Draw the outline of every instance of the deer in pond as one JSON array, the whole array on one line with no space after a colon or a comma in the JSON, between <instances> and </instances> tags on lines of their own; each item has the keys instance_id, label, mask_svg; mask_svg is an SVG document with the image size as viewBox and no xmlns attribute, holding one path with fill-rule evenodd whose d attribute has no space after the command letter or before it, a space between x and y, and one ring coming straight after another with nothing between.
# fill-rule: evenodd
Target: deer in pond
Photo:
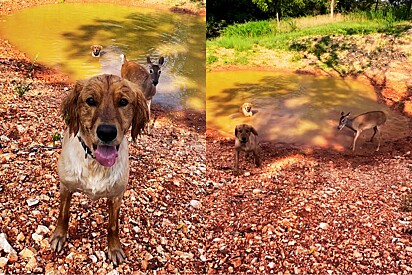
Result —
<instances>
[{"instance_id":1,"label":"deer in pond","mask_svg":"<svg viewBox=\"0 0 412 275\"><path fill-rule=\"evenodd\" d=\"M369 112L363 113L351 119L349 118L350 112L345 115L344 112L341 112L341 117L339 121L339 124L337 128L339 130L343 129L345 126L354 131L354 136L352 148L352 151L355 151L355 145L358 138L362 131L373 128L374 132L370 140L371 143L378 132L378 145L376 151L379 151L380 145L381 135L380 128L386 121L386 116L384 112L380 111L371 111Z\"/></svg>"},{"instance_id":2,"label":"deer in pond","mask_svg":"<svg viewBox=\"0 0 412 275\"><path fill-rule=\"evenodd\" d=\"M121 55L122 62L121 73L121 77L132 82L137 84L141 86L144 95L146 100L149 111L149 118L151 113L150 111L151 103L152 99L156 93L156 86L158 83L161 72L161 68L164 63L164 56L160 57L157 64L153 64L149 56L147 58L147 64L149 67L149 71L146 70L146 68L135 62L127 60L125 55Z\"/></svg>"}]
</instances>

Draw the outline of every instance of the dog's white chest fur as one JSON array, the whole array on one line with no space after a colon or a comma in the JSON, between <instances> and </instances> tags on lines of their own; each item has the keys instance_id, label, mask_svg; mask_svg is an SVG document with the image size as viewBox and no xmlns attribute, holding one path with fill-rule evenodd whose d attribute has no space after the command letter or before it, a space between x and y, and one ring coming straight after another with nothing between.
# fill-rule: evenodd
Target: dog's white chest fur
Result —
<instances>
[{"instance_id":1,"label":"dog's white chest fur","mask_svg":"<svg viewBox=\"0 0 412 275\"><path fill-rule=\"evenodd\" d=\"M252 134L249 136L249 140L245 143L241 143L239 139L237 138L236 137L235 144L235 148L240 148L240 150L247 152L255 150L256 146L256 136Z\"/></svg>"},{"instance_id":2,"label":"dog's white chest fur","mask_svg":"<svg viewBox=\"0 0 412 275\"><path fill-rule=\"evenodd\" d=\"M112 197L121 195L126 188L129 175L128 144L125 136L120 145L116 162L113 166L108 168L101 165L89 155L85 159L85 152L81 144L76 136L71 136L66 132L63 141L63 148L58 163L58 170L61 183L65 185L71 192L83 192L93 199L97 199L103 197Z\"/></svg>"}]
</instances>

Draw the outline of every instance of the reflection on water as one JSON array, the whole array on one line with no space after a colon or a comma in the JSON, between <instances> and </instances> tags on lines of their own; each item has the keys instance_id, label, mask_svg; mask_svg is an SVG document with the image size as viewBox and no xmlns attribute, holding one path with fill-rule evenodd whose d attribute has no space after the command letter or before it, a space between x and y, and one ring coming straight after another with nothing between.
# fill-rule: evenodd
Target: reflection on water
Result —
<instances>
[{"instance_id":1,"label":"reflection on water","mask_svg":"<svg viewBox=\"0 0 412 275\"><path fill-rule=\"evenodd\" d=\"M1 18L0 34L24 52L33 60L64 71L70 75L73 80L82 79L98 74L105 73L120 74L121 61L119 55L123 53L128 59L144 65L148 55L157 60L161 55L165 56L167 61L162 71L162 75L158 87L158 95L154 98L154 102L159 102L163 105L170 105L174 107L188 107L203 111L205 107L205 22L204 17L193 16L137 7L130 7L108 4L64 4L42 6L26 9ZM90 47L93 43L103 45L103 55L99 58L92 57Z\"/></svg>"},{"instance_id":2,"label":"reflection on water","mask_svg":"<svg viewBox=\"0 0 412 275\"><path fill-rule=\"evenodd\" d=\"M233 136L235 125L242 123L251 124L257 129L260 139L314 146L331 147L338 149L349 146L353 137L352 131L346 128L339 132L336 129L341 111L350 112L355 115L372 110L383 110L388 116L388 120L382 131L383 142L389 139L396 139L408 135L407 119L391 111L386 107L377 103L377 99L373 88L358 82L325 77L319 77L289 73L273 72L232 71L228 72L216 72L207 74L207 126L218 130L224 135ZM245 102L251 102L254 106L255 115L249 118L240 115L239 108ZM358 143L359 145L372 135L373 130L363 132Z\"/></svg>"}]
</instances>

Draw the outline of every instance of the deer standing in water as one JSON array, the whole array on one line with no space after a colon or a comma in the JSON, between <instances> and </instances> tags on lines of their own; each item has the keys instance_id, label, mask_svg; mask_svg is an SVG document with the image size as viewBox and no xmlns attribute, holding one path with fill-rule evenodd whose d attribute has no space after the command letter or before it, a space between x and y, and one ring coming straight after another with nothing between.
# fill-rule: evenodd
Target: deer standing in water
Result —
<instances>
[{"instance_id":1,"label":"deer standing in water","mask_svg":"<svg viewBox=\"0 0 412 275\"><path fill-rule=\"evenodd\" d=\"M144 67L135 62L127 60L125 55L122 54L121 56L123 63L121 69L121 77L132 82L141 86L144 95L146 100L149 111L149 118L151 113L150 111L152 99L156 93L156 85L158 84L161 71L161 67L164 63L164 57L160 57L157 64L153 64L149 56L147 58L147 63L149 67L149 71Z\"/></svg>"},{"instance_id":2,"label":"deer standing in water","mask_svg":"<svg viewBox=\"0 0 412 275\"><path fill-rule=\"evenodd\" d=\"M370 140L370 143L378 132L378 146L376 151L379 151L380 145L381 135L380 128L386 121L386 116L384 112L380 111L370 111L372 112L367 112L359 115L351 119L349 118L350 112L345 115L344 112L341 112L341 117L337 129L340 130L344 128L345 126L354 131L354 137L353 141L352 150L355 151L355 147L356 141L362 131L373 128L374 132Z\"/></svg>"}]
</instances>

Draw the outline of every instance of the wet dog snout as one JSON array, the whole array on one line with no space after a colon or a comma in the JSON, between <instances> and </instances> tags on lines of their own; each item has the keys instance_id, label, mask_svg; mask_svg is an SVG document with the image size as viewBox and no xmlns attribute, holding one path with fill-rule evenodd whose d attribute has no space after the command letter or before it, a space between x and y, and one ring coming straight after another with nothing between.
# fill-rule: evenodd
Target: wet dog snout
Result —
<instances>
[{"instance_id":1,"label":"wet dog snout","mask_svg":"<svg viewBox=\"0 0 412 275\"><path fill-rule=\"evenodd\" d=\"M108 125L102 124L103 125L99 125L96 132L99 139L104 142L108 142L106 143L113 141L117 136L117 131L116 127L112 125Z\"/></svg>"}]
</instances>

